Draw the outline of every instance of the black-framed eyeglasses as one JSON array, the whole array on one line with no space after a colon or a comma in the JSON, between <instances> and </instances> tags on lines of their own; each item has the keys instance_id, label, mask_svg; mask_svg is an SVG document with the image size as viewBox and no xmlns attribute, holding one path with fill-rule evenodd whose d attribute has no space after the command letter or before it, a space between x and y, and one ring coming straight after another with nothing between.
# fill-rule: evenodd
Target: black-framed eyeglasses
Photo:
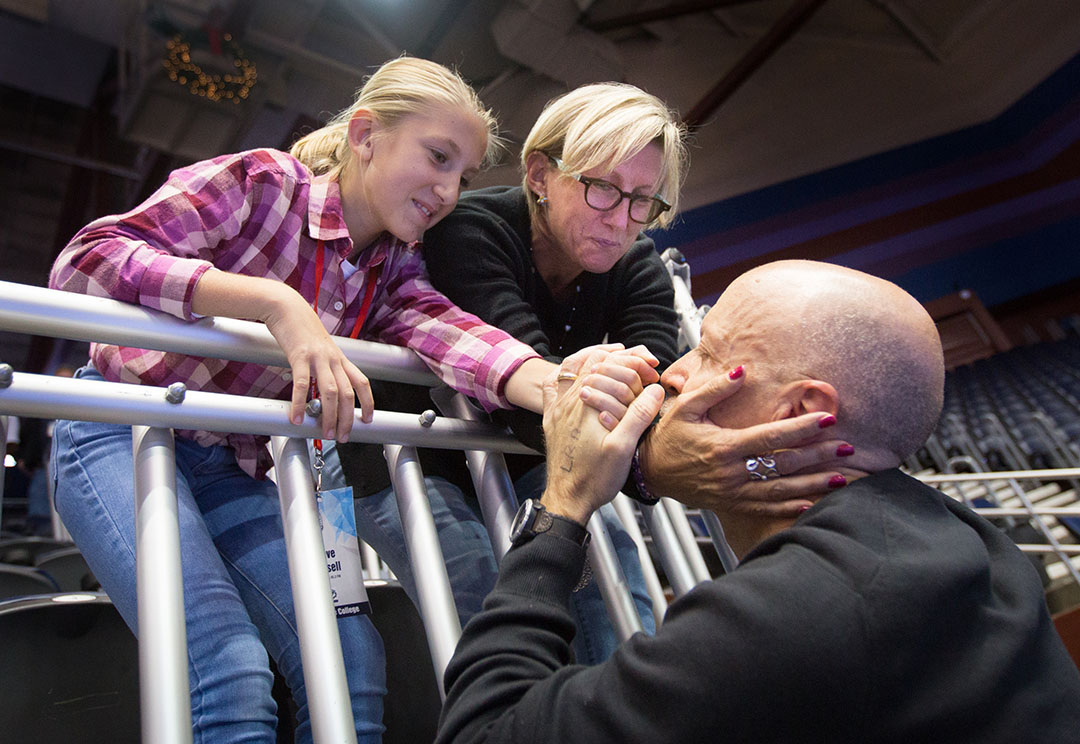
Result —
<instances>
[{"instance_id":1,"label":"black-framed eyeglasses","mask_svg":"<svg viewBox=\"0 0 1080 744\"><path fill-rule=\"evenodd\" d=\"M670 204L657 196L649 196L625 192L613 184L605 180L586 176L568 170L559 158L547 154L547 156L560 171L585 185L584 196L587 205L598 211L610 211L618 207L624 199L629 200L628 214L630 219L640 224L650 224L671 208Z\"/></svg>"}]
</instances>

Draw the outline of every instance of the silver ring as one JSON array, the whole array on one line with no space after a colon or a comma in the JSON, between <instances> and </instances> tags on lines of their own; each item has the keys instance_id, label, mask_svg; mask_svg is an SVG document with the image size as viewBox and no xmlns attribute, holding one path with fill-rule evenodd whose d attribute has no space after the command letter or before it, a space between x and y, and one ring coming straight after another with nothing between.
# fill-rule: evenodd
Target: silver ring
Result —
<instances>
[{"instance_id":1,"label":"silver ring","mask_svg":"<svg viewBox=\"0 0 1080 744\"><path fill-rule=\"evenodd\" d=\"M774 457L770 455L760 456L749 458L745 461L745 466L750 476L751 480L758 480L762 481L782 477L776 467L776 461Z\"/></svg>"},{"instance_id":2,"label":"silver ring","mask_svg":"<svg viewBox=\"0 0 1080 744\"><path fill-rule=\"evenodd\" d=\"M572 372L564 371L560 371L557 375L556 380L560 382L564 381L568 381L572 382L577 379L577 374Z\"/></svg>"}]
</instances>

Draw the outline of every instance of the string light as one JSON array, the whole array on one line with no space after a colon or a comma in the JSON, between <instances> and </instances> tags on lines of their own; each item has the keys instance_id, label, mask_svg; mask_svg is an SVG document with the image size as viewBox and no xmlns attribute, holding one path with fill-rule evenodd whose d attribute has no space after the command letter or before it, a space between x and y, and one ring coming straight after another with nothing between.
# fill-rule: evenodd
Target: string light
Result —
<instances>
[{"instance_id":1,"label":"string light","mask_svg":"<svg viewBox=\"0 0 1080 744\"><path fill-rule=\"evenodd\" d=\"M176 34L167 43L167 49L163 64L171 80L185 87L192 94L213 101L230 100L236 104L247 98L251 89L257 82L256 64L245 56L230 34L223 34L222 39L225 59L230 59L235 70L231 73L217 74L208 73L192 60L190 43L185 40L182 34Z\"/></svg>"}]
</instances>

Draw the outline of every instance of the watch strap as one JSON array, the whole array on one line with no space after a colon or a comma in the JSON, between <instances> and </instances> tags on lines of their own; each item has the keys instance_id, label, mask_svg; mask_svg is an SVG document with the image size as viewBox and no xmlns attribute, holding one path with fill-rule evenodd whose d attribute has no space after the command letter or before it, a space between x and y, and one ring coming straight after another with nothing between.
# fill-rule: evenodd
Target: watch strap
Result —
<instances>
[{"instance_id":1,"label":"watch strap","mask_svg":"<svg viewBox=\"0 0 1080 744\"><path fill-rule=\"evenodd\" d=\"M532 531L536 534L547 532L560 536L582 546L587 546L591 535L584 526L566 517L554 514L545 509L538 516L536 523Z\"/></svg>"}]
</instances>

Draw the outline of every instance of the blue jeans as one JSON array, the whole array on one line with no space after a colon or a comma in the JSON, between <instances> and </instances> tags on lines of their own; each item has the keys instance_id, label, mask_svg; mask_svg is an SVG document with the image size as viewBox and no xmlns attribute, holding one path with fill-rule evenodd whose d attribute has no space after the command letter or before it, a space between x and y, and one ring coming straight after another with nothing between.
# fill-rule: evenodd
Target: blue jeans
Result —
<instances>
[{"instance_id":1,"label":"blue jeans","mask_svg":"<svg viewBox=\"0 0 1080 744\"><path fill-rule=\"evenodd\" d=\"M440 477L425 477L425 483L459 618L463 626L481 607L483 600L494 586L499 572L486 528L467 503L461 489ZM370 545L389 566L414 604L418 604L415 579L411 570L395 494L389 488L355 501L358 536ZM596 582L591 583L572 596L572 606L578 631L572 644L578 663L595 664L607 659L619 643ZM599 512L610 535L646 632L655 633L655 621L636 546L622 525L613 507L608 503ZM515 490L519 500L542 495L546 481L545 468L541 464L515 481ZM326 463L322 482L337 485L344 482L336 450L324 442Z\"/></svg>"},{"instance_id":2,"label":"blue jeans","mask_svg":"<svg viewBox=\"0 0 1080 744\"><path fill-rule=\"evenodd\" d=\"M272 678L267 657L268 650L287 682L298 707L296 741L310 742L312 737L276 486L270 481L256 481L240 469L230 448L202 446L178 436L175 443L184 599L194 742L276 741L276 706L271 696ZM55 505L93 572L131 629L137 628L133 462L130 426L59 420L54 431ZM354 616L338 619L354 719L360 742L378 742L382 732L382 698L385 693L385 663L381 640L367 616ZM78 377L101 380L99 372L89 367L79 371Z\"/></svg>"}]
</instances>

